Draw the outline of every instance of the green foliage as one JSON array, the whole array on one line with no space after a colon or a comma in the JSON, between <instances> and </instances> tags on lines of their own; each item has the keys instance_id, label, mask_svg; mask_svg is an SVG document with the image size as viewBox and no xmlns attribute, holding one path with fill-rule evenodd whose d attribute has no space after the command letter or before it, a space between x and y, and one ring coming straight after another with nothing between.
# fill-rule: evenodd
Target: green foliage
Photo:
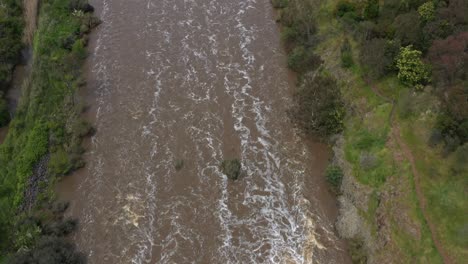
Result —
<instances>
[{"instance_id":1,"label":"green foliage","mask_svg":"<svg viewBox=\"0 0 468 264\"><path fill-rule=\"evenodd\" d=\"M21 40L23 30L22 11L22 1L18 0L3 0L0 4L0 91L5 91L11 79L13 67L20 61L20 52L23 46Z\"/></svg>"},{"instance_id":2,"label":"green foliage","mask_svg":"<svg viewBox=\"0 0 468 264\"><path fill-rule=\"evenodd\" d=\"M362 66L367 77L374 80L380 79L386 75L395 71L395 64L396 58L399 52L400 47L398 41L390 41L385 39L379 38L375 38L368 41L365 41L361 50L359 59Z\"/></svg>"},{"instance_id":3,"label":"green foliage","mask_svg":"<svg viewBox=\"0 0 468 264\"><path fill-rule=\"evenodd\" d=\"M41 232L41 228L34 223L30 221L26 221L19 225L15 233L15 242L14 240L15 245L14 245L16 249L23 250L30 250L33 246L35 241L40 234Z\"/></svg>"},{"instance_id":4,"label":"green foliage","mask_svg":"<svg viewBox=\"0 0 468 264\"><path fill-rule=\"evenodd\" d=\"M58 176L65 175L72 169L72 165L69 159L69 157L63 148L59 148L57 151L51 154L48 166L48 171L51 175Z\"/></svg>"},{"instance_id":5,"label":"green foliage","mask_svg":"<svg viewBox=\"0 0 468 264\"><path fill-rule=\"evenodd\" d=\"M427 83L430 79L430 71L428 66L421 59L422 54L419 50L414 50L411 45L400 48L400 53L397 60L398 76L399 80L404 84L410 86L416 86L417 89L421 85Z\"/></svg>"},{"instance_id":6,"label":"green foliage","mask_svg":"<svg viewBox=\"0 0 468 264\"><path fill-rule=\"evenodd\" d=\"M31 244L27 240L29 231L23 231L15 224L21 216L17 209L22 202L28 180L32 174L35 166L48 152L52 155L49 164L47 182L39 182L45 189L43 196L50 192L52 187L46 184L54 181L53 177L67 173L71 169L79 167L80 138L90 130L80 125L79 117L81 109L75 103L75 93L78 88L81 65L85 56L85 46L84 36L80 31L81 25L90 23L90 14L81 16L74 14L70 7L70 0L43 0L41 4L40 18L33 45L34 60L32 65L30 77L25 82L23 93L14 118L10 124L8 136L0 147L0 213L0 255L4 255L11 249L16 233L18 238L17 245ZM47 232L56 235L61 232L68 232L73 227L73 222L65 222L52 226L43 222L40 226L42 231L41 236ZM0 20L4 18L2 12L5 5L0 5ZM35 245L31 252L38 252ZM0 53L3 46L0 39ZM0 26L0 33L5 29ZM0 34L0 38L6 35ZM15 0L5 0L10 2Z\"/></svg>"},{"instance_id":7,"label":"green foliage","mask_svg":"<svg viewBox=\"0 0 468 264\"><path fill-rule=\"evenodd\" d=\"M327 181L330 185L336 189L339 189L341 185L342 180L344 175L342 170L339 166L333 165L329 165L326 170L325 174Z\"/></svg>"},{"instance_id":8,"label":"green foliage","mask_svg":"<svg viewBox=\"0 0 468 264\"><path fill-rule=\"evenodd\" d=\"M440 131L441 135L443 138L445 143L445 147L444 151L447 153L454 151L459 145L463 144L468 141L468 119L464 118L465 119L458 119L453 115L448 112L443 112L438 115L436 125L437 130Z\"/></svg>"},{"instance_id":9,"label":"green foliage","mask_svg":"<svg viewBox=\"0 0 468 264\"><path fill-rule=\"evenodd\" d=\"M175 162L174 166L176 170L176 171L180 171L184 166L184 160L182 159L177 159Z\"/></svg>"},{"instance_id":10,"label":"green foliage","mask_svg":"<svg viewBox=\"0 0 468 264\"><path fill-rule=\"evenodd\" d=\"M341 47L341 64L344 68L348 68L352 66L353 66L354 63L353 58L351 45L348 39L349 38L346 38L343 43Z\"/></svg>"},{"instance_id":11,"label":"green foliage","mask_svg":"<svg viewBox=\"0 0 468 264\"><path fill-rule=\"evenodd\" d=\"M288 0L271 0L271 2L274 8L285 8L288 4Z\"/></svg>"},{"instance_id":12,"label":"green foliage","mask_svg":"<svg viewBox=\"0 0 468 264\"><path fill-rule=\"evenodd\" d=\"M356 11L356 6L352 3L349 1L344 0L339 2L338 3L336 7L336 15L339 17L343 17L345 14L350 13L354 14L357 18Z\"/></svg>"},{"instance_id":13,"label":"green foliage","mask_svg":"<svg viewBox=\"0 0 468 264\"><path fill-rule=\"evenodd\" d=\"M363 151L368 151L372 149L373 148L378 148L382 147L385 143L385 137L383 137L376 133L373 133L367 130L361 130L357 133L357 137L354 144L356 148L357 149Z\"/></svg>"},{"instance_id":14,"label":"green foliage","mask_svg":"<svg viewBox=\"0 0 468 264\"><path fill-rule=\"evenodd\" d=\"M86 264L86 259L85 255L77 252L75 246L66 240L62 238L52 237L43 237L38 244L33 250L22 253L17 254L14 258L9 261L10 264L23 264L36 263L59 264Z\"/></svg>"},{"instance_id":15,"label":"green foliage","mask_svg":"<svg viewBox=\"0 0 468 264\"><path fill-rule=\"evenodd\" d=\"M2 93L1 91L0 93L0 127L7 125L10 119L10 115L8 109L7 101L3 98Z\"/></svg>"},{"instance_id":16,"label":"green foliage","mask_svg":"<svg viewBox=\"0 0 468 264\"><path fill-rule=\"evenodd\" d=\"M283 41L287 44L293 44L299 41L300 41L301 35L298 31L296 27L289 27L285 26L282 31L281 33L281 37Z\"/></svg>"},{"instance_id":17,"label":"green foliage","mask_svg":"<svg viewBox=\"0 0 468 264\"><path fill-rule=\"evenodd\" d=\"M367 262L367 258L368 258L364 247L364 243L362 240L358 239L353 239L349 241L350 253L352 261L353 264L366 264Z\"/></svg>"},{"instance_id":18,"label":"green foliage","mask_svg":"<svg viewBox=\"0 0 468 264\"><path fill-rule=\"evenodd\" d=\"M425 21L425 22L433 20L435 17L435 7L434 2L430 1L425 3L418 8L418 12L423 21Z\"/></svg>"},{"instance_id":19,"label":"green foliage","mask_svg":"<svg viewBox=\"0 0 468 264\"><path fill-rule=\"evenodd\" d=\"M314 134L325 138L341 132L343 128L343 120L345 113L344 104L341 97L341 93L334 78L323 73L320 73L315 76L305 75L299 90L294 94L294 103L292 107L289 111L290 116L306 134Z\"/></svg>"},{"instance_id":20,"label":"green foliage","mask_svg":"<svg viewBox=\"0 0 468 264\"><path fill-rule=\"evenodd\" d=\"M322 62L319 56L314 54L312 49L308 49L303 46L298 46L289 54L288 61L288 67L295 72L302 73L306 71L316 69Z\"/></svg>"},{"instance_id":21,"label":"green foliage","mask_svg":"<svg viewBox=\"0 0 468 264\"><path fill-rule=\"evenodd\" d=\"M225 160L221 163L220 168L224 175L225 174L229 179L233 180L237 180L239 178L241 170L241 164L239 160L237 159L234 159L230 160Z\"/></svg>"},{"instance_id":22,"label":"green foliage","mask_svg":"<svg viewBox=\"0 0 468 264\"><path fill-rule=\"evenodd\" d=\"M376 19L379 15L379 1L377 0L367 0L364 10L364 18L369 20Z\"/></svg>"},{"instance_id":23,"label":"green foliage","mask_svg":"<svg viewBox=\"0 0 468 264\"><path fill-rule=\"evenodd\" d=\"M412 45L420 49L422 48L422 31L420 26L421 24L420 18L418 13L414 11L414 12L405 13L397 16L394 21L393 26L395 33L394 37L400 41L402 45L406 46L408 45Z\"/></svg>"}]
</instances>

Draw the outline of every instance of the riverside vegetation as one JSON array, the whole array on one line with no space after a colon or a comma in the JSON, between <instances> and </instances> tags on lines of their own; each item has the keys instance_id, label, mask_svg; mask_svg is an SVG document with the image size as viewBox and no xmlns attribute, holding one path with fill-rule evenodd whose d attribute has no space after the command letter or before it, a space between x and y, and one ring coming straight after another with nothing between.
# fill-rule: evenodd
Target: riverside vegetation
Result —
<instances>
[{"instance_id":1,"label":"riverside vegetation","mask_svg":"<svg viewBox=\"0 0 468 264\"><path fill-rule=\"evenodd\" d=\"M290 116L308 134L316 134L333 143L335 156L326 174L328 180L338 191L341 212L336 228L342 236L350 240L351 255L355 263L463 263L468 256L468 225L466 191L468 184L468 79L468 0L424 0L346 0L271 0L278 13L278 21L281 25L282 38L289 56L288 66L299 74L298 85Z\"/></svg>"},{"instance_id":2,"label":"riverside vegetation","mask_svg":"<svg viewBox=\"0 0 468 264\"><path fill-rule=\"evenodd\" d=\"M40 6L38 28L33 41L33 57L31 73L24 81L22 88L22 95L14 117L10 122L8 135L0 148L0 224L0 263L85 263L85 257L76 251L74 246L63 237L73 231L77 224L75 220L64 218L63 213L68 205L55 202L53 190L54 183L62 176L84 165L80 156L83 151L80 145L82 138L91 132L91 128L80 116L84 108L76 92L85 83L81 78L81 66L86 56L87 33L100 22L91 13L92 7L84 0L42 0ZM13 66L17 63L21 47L22 17L22 0L2 0L0 6L0 22L2 26L0 30L1 80L2 90L9 83Z\"/></svg>"}]
</instances>

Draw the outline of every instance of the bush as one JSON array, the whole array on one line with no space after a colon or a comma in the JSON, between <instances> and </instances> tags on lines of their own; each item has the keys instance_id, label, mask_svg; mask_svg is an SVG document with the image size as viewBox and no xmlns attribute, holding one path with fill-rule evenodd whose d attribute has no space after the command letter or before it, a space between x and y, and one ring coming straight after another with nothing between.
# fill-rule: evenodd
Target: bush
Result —
<instances>
[{"instance_id":1,"label":"bush","mask_svg":"<svg viewBox=\"0 0 468 264\"><path fill-rule=\"evenodd\" d=\"M417 87L428 82L430 77L430 73L429 68L426 64L424 64L421 58L422 53L418 50L414 50L411 45L400 49L400 53L397 60L397 67L399 71L398 74L398 78L403 84Z\"/></svg>"},{"instance_id":2,"label":"bush","mask_svg":"<svg viewBox=\"0 0 468 264\"><path fill-rule=\"evenodd\" d=\"M346 38L343 43L341 47L341 64L344 68L348 68L354 65L353 59L351 46L348 39Z\"/></svg>"},{"instance_id":3,"label":"bush","mask_svg":"<svg viewBox=\"0 0 468 264\"><path fill-rule=\"evenodd\" d=\"M300 41L301 35L295 27L288 27L286 26L282 29L281 34L281 39L287 44L292 44L298 42L299 39Z\"/></svg>"},{"instance_id":4,"label":"bush","mask_svg":"<svg viewBox=\"0 0 468 264\"><path fill-rule=\"evenodd\" d=\"M0 91L5 91L11 79L13 69L15 65L19 63L21 57L20 53L23 46L21 39L22 37L23 27L21 1L15 1L10 0L0 2Z\"/></svg>"},{"instance_id":5,"label":"bush","mask_svg":"<svg viewBox=\"0 0 468 264\"><path fill-rule=\"evenodd\" d=\"M182 159L177 159L175 162L174 166L176 170L176 171L180 171L184 166L184 160Z\"/></svg>"},{"instance_id":6,"label":"bush","mask_svg":"<svg viewBox=\"0 0 468 264\"><path fill-rule=\"evenodd\" d=\"M322 62L321 58L313 53L312 49L307 49L303 46L299 46L294 49L289 55L288 60L288 67L292 70L299 73L303 73L303 72L316 69Z\"/></svg>"},{"instance_id":7,"label":"bush","mask_svg":"<svg viewBox=\"0 0 468 264\"><path fill-rule=\"evenodd\" d=\"M51 175L56 176L60 176L65 175L71 171L73 166L72 165L69 159L68 155L63 148L59 148L57 151L51 154L48 166L48 171Z\"/></svg>"},{"instance_id":8,"label":"bush","mask_svg":"<svg viewBox=\"0 0 468 264\"><path fill-rule=\"evenodd\" d=\"M239 160L237 159L233 159L231 160L225 160L221 163L220 168L223 173L230 179L233 180L237 180L239 177L241 170L241 164Z\"/></svg>"},{"instance_id":9,"label":"bush","mask_svg":"<svg viewBox=\"0 0 468 264\"><path fill-rule=\"evenodd\" d=\"M468 66L468 53L465 51L468 50L468 32L463 32L441 40L437 40L432 43L427 56L432 65L434 70L433 72L434 78L437 82L437 83L442 85L446 84L450 85L462 81L466 81L468 77L466 73Z\"/></svg>"},{"instance_id":10,"label":"bush","mask_svg":"<svg viewBox=\"0 0 468 264\"><path fill-rule=\"evenodd\" d=\"M435 6L433 2L431 1L425 3L418 8L418 12L423 21L425 22L433 20L435 16Z\"/></svg>"},{"instance_id":11,"label":"bush","mask_svg":"<svg viewBox=\"0 0 468 264\"><path fill-rule=\"evenodd\" d=\"M339 166L333 165L329 165L326 170L325 174L327 182L333 187L337 189L341 186L341 184L343 177L343 172Z\"/></svg>"},{"instance_id":12,"label":"bush","mask_svg":"<svg viewBox=\"0 0 468 264\"><path fill-rule=\"evenodd\" d=\"M85 12L92 12L94 11L94 7L91 6L88 2L88 0L70 0L69 5L70 10L74 11L76 10Z\"/></svg>"},{"instance_id":13,"label":"bush","mask_svg":"<svg viewBox=\"0 0 468 264\"><path fill-rule=\"evenodd\" d=\"M299 127L307 134L314 134L323 137L327 137L341 132L343 128L343 120L345 113L344 104L341 97L341 93L336 83L335 79L323 73L320 73L314 76L309 75L305 76L299 89L294 95L293 100L294 102L292 107L288 112L291 119L296 122Z\"/></svg>"},{"instance_id":14,"label":"bush","mask_svg":"<svg viewBox=\"0 0 468 264\"><path fill-rule=\"evenodd\" d=\"M10 115L8 110L8 106L6 101L3 97L1 91L0 93L0 127L7 125L10 119Z\"/></svg>"},{"instance_id":15,"label":"bush","mask_svg":"<svg viewBox=\"0 0 468 264\"><path fill-rule=\"evenodd\" d=\"M356 14L356 8L354 4L350 2L345 0L346 1L341 1L337 4L336 9L336 14L338 17L342 17L347 13L352 13Z\"/></svg>"},{"instance_id":16,"label":"bush","mask_svg":"<svg viewBox=\"0 0 468 264\"><path fill-rule=\"evenodd\" d=\"M285 8L288 4L288 0L271 0L271 2L274 8Z\"/></svg>"},{"instance_id":17,"label":"bush","mask_svg":"<svg viewBox=\"0 0 468 264\"><path fill-rule=\"evenodd\" d=\"M399 39L403 45L419 45L421 44L420 40L422 39L422 31L420 25L420 18L418 12L411 12L399 15L395 19L393 26L395 30L395 37Z\"/></svg>"},{"instance_id":18,"label":"bush","mask_svg":"<svg viewBox=\"0 0 468 264\"><path fill-rule=\"evenodd\" d=\"M16 255L10 260L9 264L29 264L33 263L44 264L85 264L86 260L85 255L77 252L75 246L64 239L53 237L44 237L33 250L26 252L21 252Z\"/></svg>"},{"instance_id":19,"label":"bush","mask_svg":"<svg viewBox=\"0 0 468 264\"><path fill-rule=\"evenodd\" d=\"M378 0L367 0L366 5L364 9L364 18L369 20L377 18L379 15L379 4Z\"/></svg>"},{"instance_id":20,"label":"bush","mask_svg":"<svg viewBox=\"0 0 468 264\"><path fill-rule=\"evenodd\" d=\"M365 42L361 50L360 55L360 62L367 76L368 77L375 80L381 78L387 74L388 74L396 70L395 64L395 60L398 54L400 45L398 41L389 41L385 39L379 38L375 38Z\"/></svg>"}]
</instances>

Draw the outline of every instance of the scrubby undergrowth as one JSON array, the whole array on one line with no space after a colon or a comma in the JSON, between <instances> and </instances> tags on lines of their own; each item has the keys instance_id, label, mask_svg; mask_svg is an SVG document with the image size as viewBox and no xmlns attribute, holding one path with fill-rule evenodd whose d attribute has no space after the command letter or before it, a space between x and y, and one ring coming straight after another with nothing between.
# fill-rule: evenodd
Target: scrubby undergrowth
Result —
<instances>
[{"instance_id":1,"label":"scrubby undergrowth","mask_svg":"<svg viewBox=\"0 0 468 264\"><path fill-rule=\"evenodd\" d=\"M22 87L22 95L15 117L11 122L7 137L0 147L0 216L0 254L4 256L20 250L27 253L20 254L20 259L31 259L38 255L48 256L46 248L50 246L49 250L66 254L73 252L72 247L56 238L67 234L75 224L69 221L63 222L52 214L48 214L48 208L53 200L53 185L57 178L84 165L80 157L83 151L80 145L82 137L89 133L90 127L80 117L83 105L76 93L83 83L80 77L82 63L86 56L87 34L91 28L97 25L99 21L89 13L89 9L73 6L74 0L43 0L41 6L38 27L33 44L33 60L31 74ZM36 166L45 155L50 156L45 164L46 178L37 183L29 180L37 173ZM40 185L41 192L32 198L27 190L33 186ZM78 262L62 262L59 256L51 254L48 263L80 263ZM26 211L19 210L25 204L31 204L33 209ZM31 263L29 262L15 262L12 263Z\"/></svg>"}]
</instances>

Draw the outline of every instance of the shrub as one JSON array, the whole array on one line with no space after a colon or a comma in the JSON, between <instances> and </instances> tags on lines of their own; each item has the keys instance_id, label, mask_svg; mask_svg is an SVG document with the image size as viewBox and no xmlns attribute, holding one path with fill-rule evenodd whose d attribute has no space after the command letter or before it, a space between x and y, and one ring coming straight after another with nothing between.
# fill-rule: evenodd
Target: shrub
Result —
<instances>
[{"instance_id":1,"label":"shrub","mask_svg":"<svg viewBox=\"0 0 468 264\"><path fill-rule=\"evenodd\" d=\"M1 91L0 93L0 127L7 125L10 119L10 115L8 110L8 106L6 101L3 97Z\"/></svg>"},{"instance_id":2,"label":"shrub","mask_svg":"<svg viewBox=\"0 0 468 264\"><path fill-rule=\"evenodd\" d=\"M364 69L367 76L368 77L375 80L381 78L387 74L393 72L395 69L395 60L398 54L399 50L399 42L395 41L389 41L385 39L379 38L375 38L365 42L361 50L359 59L361 64Z\"/></svg>"},{"instance_id":3,"label":"shrub","mask_svg":"<svg viewBox=\"0 0 468 264\"><path fill-rule=\"evenodd\" d=\"M342 17L347 13L352 13L356 14L356 8L354 4L348 1L344 0L339 2L336 7L336 14L338 17Z\"/></svg>"},{"instance_id":4,"label":"shrub","mask_svg":"<svg viewBox=\"0 0 468 264\"><path fill-rule=\"evenodd\" d=\"M271 0L272 4L274 8L285 8L288 4L288 0Z\"/></svg>"},{"instance_id":5,"label":"shrub","mask_svg":"<svg viewBox=\"0 0 468 264\"><path fill-rule=\"evenodd\" d=\"M76 10L86 12L92 12L94 11L94 7L91 6L88 2L88 0L70 0L69 5L70 10L74 11Z\"/></svg>"},{"instance_id":6,"label":"shrub","mask_svg":"<svg viewBox=\"0 0 468 264\"><path fill-rule=\"evenodd\" d=\"M468 119L466 118L458 119L454 116L450 114L451 113L446 111L439 114L437 118L436 126L435 128L439 130L444 138L445 146L445 152L449 153L453 151L460 145L468 142Z\"/></svg>"},{"instance_id":7,"label":"shrub","mask_svg":"<svg viewBox=\"0 0 468 264\"><path fill-rule=\"evenodd\" d=\"M241 170L241 164L239 160L237 159L233 159L231 160L225 160L221 163L220 168L223 173L230 179L233 180L237 180L239 177Z\"/></svg>"},{"instance_id":8,"label":"shrub","mask_svg":"<svg viewBox=\"0 0 468 264\"><path fill-rule=\"evenodd\" d=\"M301 35L295 27L289 27L285 26L282 30L281 35L282 40L287 44L295 43L300 39Z\"/></svg>"},{"instance_id":9,"label":"shrub","mask_svg":"<svg viewBox=\"0 0 468 264\"><path fill-rule=\"evenodd\" d=\"M433 20L435 16L435 6L433 2L431 1L425 3L418 8L418 12L423 21L425 22Z\"/></svg>"},{"instance_id":10,"label":"shrub","mask_svg":"<svg viewBox=\"0 0 468 264\"><path fill-rule=\"evenodd\" d=\"M354 64L353 59L351 46L348 39L346 38L343 43L341 47L341 64L344 68L348 68L352 66Z\"/></svg>"},{"instance_id":11,"label":"shrub","mask_svg":"<svg viewBox=\"0 0 468 264\"><path fill-rule=\"evenodd\" d=\"M2 1L0 4L0 91L5 90L11 79L12 73L14 66L20 62L20 53L23 46L21 39L23 30L22 12L21 3L23 1Z\"/></svg>"},{"instance_id":12,"label":"shrub","mask_svg":"<svg viewBox=\"0 0 468 264\"><path fill-rule=\"evenodd\" d=\"M418 86L426 83L429 81L430 75L429 67L425 64L423 62L421 58L422 53L420 51L413 49L411 45L400 49L400 53L397 60L398 75L398 79L404 84L418 87Z\"/></svg>"},{"instance_id":13,"label":"shrub","mask_svg":"<svg viewBox=\"0 0 468 264\"><path fill-rule=\"evenodd\" d=\"M18 253L11 259L9 263L14 264L46 263L49 264L86 264L86 259L84 255L76 251L76 249L74 245L64 239L60 238L52 237L44 237L33 250L26 252L22 252Z\"/></svg>"},{"instance_id":14,"label":"shrub","mask_svg":"<svg viewBox=\"0 0 468 264\"><path fill-rule=\"evenodd\" d=\"M306 71L316 69L322 62L321 58L313 53L312 49L307 49L303 46L299 46L294 49L289 55L288 60L288 67L295 72L302 73Z\"/></svg>"},{"instance_id":15,"label":"shrub","mask_svg":"<svg viewBox=\"0 0 468 264\"><path fill-rule=\"evenodd\" d=\"M333 187L338 189L341 185L341 184L343 177L343 173L342 169L338 166L334 165L329 165L326 170L325 174L327 182Z\"/></svg>"},{"instance_id":16,"label":"shrub","mask_svg":"<svg viewBox=\"0 0 468 264\"><path fill-rule=\"evenodd\" d=\"M180 171L184 166L184 160L182 159L177 159L175 162L174 166L176 170L176 171Z\"/></svg>"},{"instance_id":17,"label":"shrub","mask_svg":"<svg viewBox=\"0 0 468 264\"><path fill-rule=\"evenodd\" d=\"M395 30L395 37L401 41L402 45L414 45L421 49L422 31L420 25L420 18L418 12L410 12L397 16L395 19L393 26Z\"/></svg>"},{"instance_id":18,"label":"shrub","mask_svg":"<svg viewBox=\"0 0 468 264\"><path fill-rule=\"evenodd\" d=\"M43 226L43 234L49 236L55 236L57 237L66 236L70 234L74 231L75 231L78 225L78 224L77 220L73 219L65 219L67 220L53 221L49 223L48 223Z\"/></svg>"},{"instance_id":19,"label":"shrub","mask_svg":"<svg viewBox=\"0 0 468 264\"><path fill-rule=\"evenodd\" d=\"M345 113L344 103L343 103L340 90L337 85L335 79L323 73L313 76L309 75L305 76L299 89L295 94L293 98L294 103L292 107L288 112L291 119L296 122L299 127L307 134L314 134L323 137L327 137L342 131L343 127L343 120Z\"/></svg>"},{"instance_id":20,"label":"shrub","mask_svg":"<svg viewBox=\"0 0 468 264\"><path fill-rule=\"evenodd\" d=\"M367 0L366 5L364 9L364 18L369 20L377 18L379 15L379 4L378 0Z\"/></svg>"},{"instance_id":21,"label":"shrub","mask_svg":"<svg viewBox=\"0 0 468 264\"><path fill-rule=\"evenodd\" d=\"M463 32L442 40L437 40L432 43L427 56L433 67L433 75L438 84L452 84L460 81L467 80L467 76L466 72L468 65L468 54L466 51L468 48L468 32Z\"/></svg>"},{"instance_id":22,"label":"shrub","mask_svg":"<svg viewBox=\"0 0 468 264\"><path fill-rule=\"evenodd\" d=\"M58 176L65 175L71 171L72 167L72 165L69 159L68 155L63 148L59 148L57 151L51 154L48 166L48 171L51 175L56 176Z\"/></svg>"}]
</instances>

